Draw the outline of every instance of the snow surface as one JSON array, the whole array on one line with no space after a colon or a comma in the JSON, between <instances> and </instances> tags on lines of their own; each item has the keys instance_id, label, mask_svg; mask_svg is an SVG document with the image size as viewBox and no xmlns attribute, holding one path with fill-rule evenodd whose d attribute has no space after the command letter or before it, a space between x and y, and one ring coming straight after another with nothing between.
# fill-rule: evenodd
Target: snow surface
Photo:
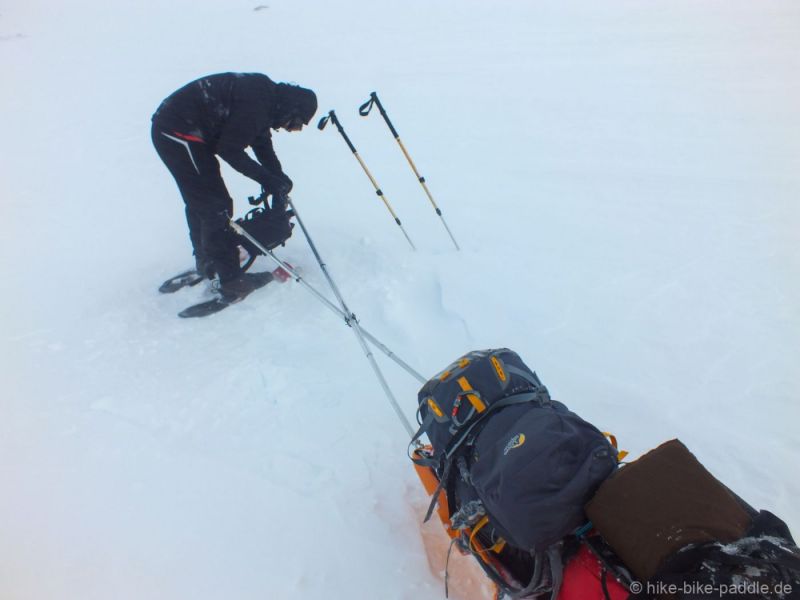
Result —
<instances>
[{"instance_id":1,"label":"snow surface","mask_svg":"<svg viewBox=\"0 0 800 600\"><path fill-rule=\"evenodd\" d=\"M710 470L751 503L779 514L800 534L798 409L800 329L800 115L800 4L790 1L705 0L481 2L470 0L371 2L174 0L170 2L28 0L0 4L2 151L2 401L0 415L0 595L3 600L100 599L443 598L442 580L429 571L418 527L422 491L407 459L404 433L349 328L297 284L275 285L210 319L183 321L175 313L208 294L198 288L165 297L155 291L162 280L192 265L181 205L174 183L149 144L149 117L162 98L192 78L220 71L258 71L317 90L322 113L333 107L420 250L412 252L334 128L275 135L275 146L295 186L293 197L345 298L367 329L420 372L430 376L467 350L504 346L516 349L562 402L603 429L612 430L634 456L678 436ZM376 89L464 251L456 252L377 112L362 120L355 109ZM410 418L414 413L417 382L380 355L378 359ZM300 266L319 290L326 286L307 246L297 235L280 254ZM257 186L225 168L240 214Z\"/></svg>"}]
</instances>

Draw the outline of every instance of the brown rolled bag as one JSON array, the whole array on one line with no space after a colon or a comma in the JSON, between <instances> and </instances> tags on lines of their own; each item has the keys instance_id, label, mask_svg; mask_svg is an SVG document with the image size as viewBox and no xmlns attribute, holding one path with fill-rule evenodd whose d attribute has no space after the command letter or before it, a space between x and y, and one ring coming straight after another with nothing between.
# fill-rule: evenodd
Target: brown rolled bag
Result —
<instances>
[{"instance_id":1,"label":"brown rolled bag","mask_svg":"<svg viewBox=\"0 0 800 600\"><path fill-rule=\"evenodd\" d=\"M666 559L688 545L715 541L729 543L743 537L752 521L752 515L741 501L711 474L678 439L667 442L621 468L602 484L595 495L586 506L586 512L593 525L639 580L646 581L652 578Z\"/></svg>"},{"instance_id":2,"label":"brown rolled bag","mask_svg":"<svg viewBox=\"0 0 800 600\"><path fill-rule=\"evenodd\" d=\"M619 469L601 485L586 507L586 512L595 529L638 581L630 584L631 598L638 600L707 600L712 597L723 597L732 600L800 600L800 551L785 523L769 511L756 511L712 475L679 440L671 440Z\"/></svg>"}]
</instances>

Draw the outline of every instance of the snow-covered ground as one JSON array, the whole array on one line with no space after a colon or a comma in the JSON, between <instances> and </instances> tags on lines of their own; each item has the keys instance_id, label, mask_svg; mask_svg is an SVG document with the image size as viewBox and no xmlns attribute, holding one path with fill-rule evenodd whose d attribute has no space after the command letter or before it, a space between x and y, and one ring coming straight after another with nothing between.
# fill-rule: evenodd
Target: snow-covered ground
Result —
<instances>
[{"instance_id":1,"label":"snow-covered ground","mask_svg":"<svg viewBox=\"0 0 800 600\"><path fill-rule=\"evenodd\" d=\"M179 320L175 313L208 293L199 288L164 297L155 291L161 280L192 265L178 191L149 143L149 117L162 98L192 78L219 71L257 71L316 89L322 114L333 107L420 250L412 252L334 128L275 135L275 147L295 185L295 201L343 294L366 328L419 371L430 376L467 350L503 346L517 349L559 399L601 428L613 431L634 457L672 437L681 438L718 477L757 507L773 510L800 535L798 468L800 363L800 5L790 0L548 1L407 0L401 3L177 0L168 3L86 0L68 3L33 0L0 4L2 229L0 255L3 276L0 426L0 599L11 600L358 598L439 599L443 584L428 568L418 526L422 492L405 454L407 438L350 330L297 284L274 285L209 320ZM376 89L464 250L456 252L377 112L362 120L355 109ZM417 382L381 355L377 356L410 418L415 409ZM280 254L301 267L312 285L326 287L307 245L297 235ZM256 184L225 169L240 214Z\"/></svg>"}]
</instances>

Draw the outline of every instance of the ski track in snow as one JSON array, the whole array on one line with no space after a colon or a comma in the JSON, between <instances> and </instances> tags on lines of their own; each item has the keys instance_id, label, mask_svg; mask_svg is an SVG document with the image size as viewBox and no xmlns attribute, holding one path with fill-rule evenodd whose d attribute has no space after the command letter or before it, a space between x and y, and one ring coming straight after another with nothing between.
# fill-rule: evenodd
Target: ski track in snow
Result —
<instances>
[{"instance_id":1,"label":"ski track in snow","mask_svg":"<svg viewBox=\"0 0 800 600\"><path fill-rule=\"evenodd\" d=\"M419 249L413 253L335 129L274 135L278 155L295 184L294 200L346 301L366 329L426 377L471 349L507 346L518 351L558 399L600 428L614 432L633 457L678 436L716 476L756 507L775 511L798 535L797 481L800 306L798 131L800 11L788 0L713 2L530 3L411 0L395 7L356 0L301 5L179 0L163 7L117 2L57 6L36 0L3 8L0 59L9 93L0 97L0 113L6 116L0 261L7 289L2 305L3 396L0 406L0 599L17 600L345 598L436 599L444 597L441 575L430 573L418 526L427 501L405 454L407 439L350 329L295 282L268 285L243 302L207 319L181 320L176 312L210 296L204 284L169 296L156 293L157 284L191 264L182 207L173 182L149 144L149 116L164 96L191 79L218 71L257 71L316 89L320 99L318 118L333 107ZM363 120L355 110L376 89L463 250L457 253L377 111ZM301 269L304 279L334 300L298 228L280 255ZM377 351L373 352L409 419L413 420L419 383ZM240 214L255 186L223 164L223 172Z\"/></svg>"}]
</instances>

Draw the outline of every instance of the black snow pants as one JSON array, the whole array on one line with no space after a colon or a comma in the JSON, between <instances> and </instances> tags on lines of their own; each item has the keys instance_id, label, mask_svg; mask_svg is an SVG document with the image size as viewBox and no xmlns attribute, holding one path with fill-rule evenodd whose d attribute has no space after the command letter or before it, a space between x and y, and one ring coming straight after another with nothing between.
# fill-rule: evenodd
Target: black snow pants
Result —
<instances>
[{"instance_id":1,"label":"black snow pants","mask_svg":"<svg viewBox=\"0 0 800 600\"><path fill-rule=\"evenodd\" d=\"M222 283L235 278L240 274L238 247L235 236L228 228L228 222L233 210L233 202L222 178L218 158L201 139L163 128L154 120L151 132L153 144L159 156L175 179L184 202L189 234L198 268L205 275L218 274Z\"/></svg>"}]
</instances>

